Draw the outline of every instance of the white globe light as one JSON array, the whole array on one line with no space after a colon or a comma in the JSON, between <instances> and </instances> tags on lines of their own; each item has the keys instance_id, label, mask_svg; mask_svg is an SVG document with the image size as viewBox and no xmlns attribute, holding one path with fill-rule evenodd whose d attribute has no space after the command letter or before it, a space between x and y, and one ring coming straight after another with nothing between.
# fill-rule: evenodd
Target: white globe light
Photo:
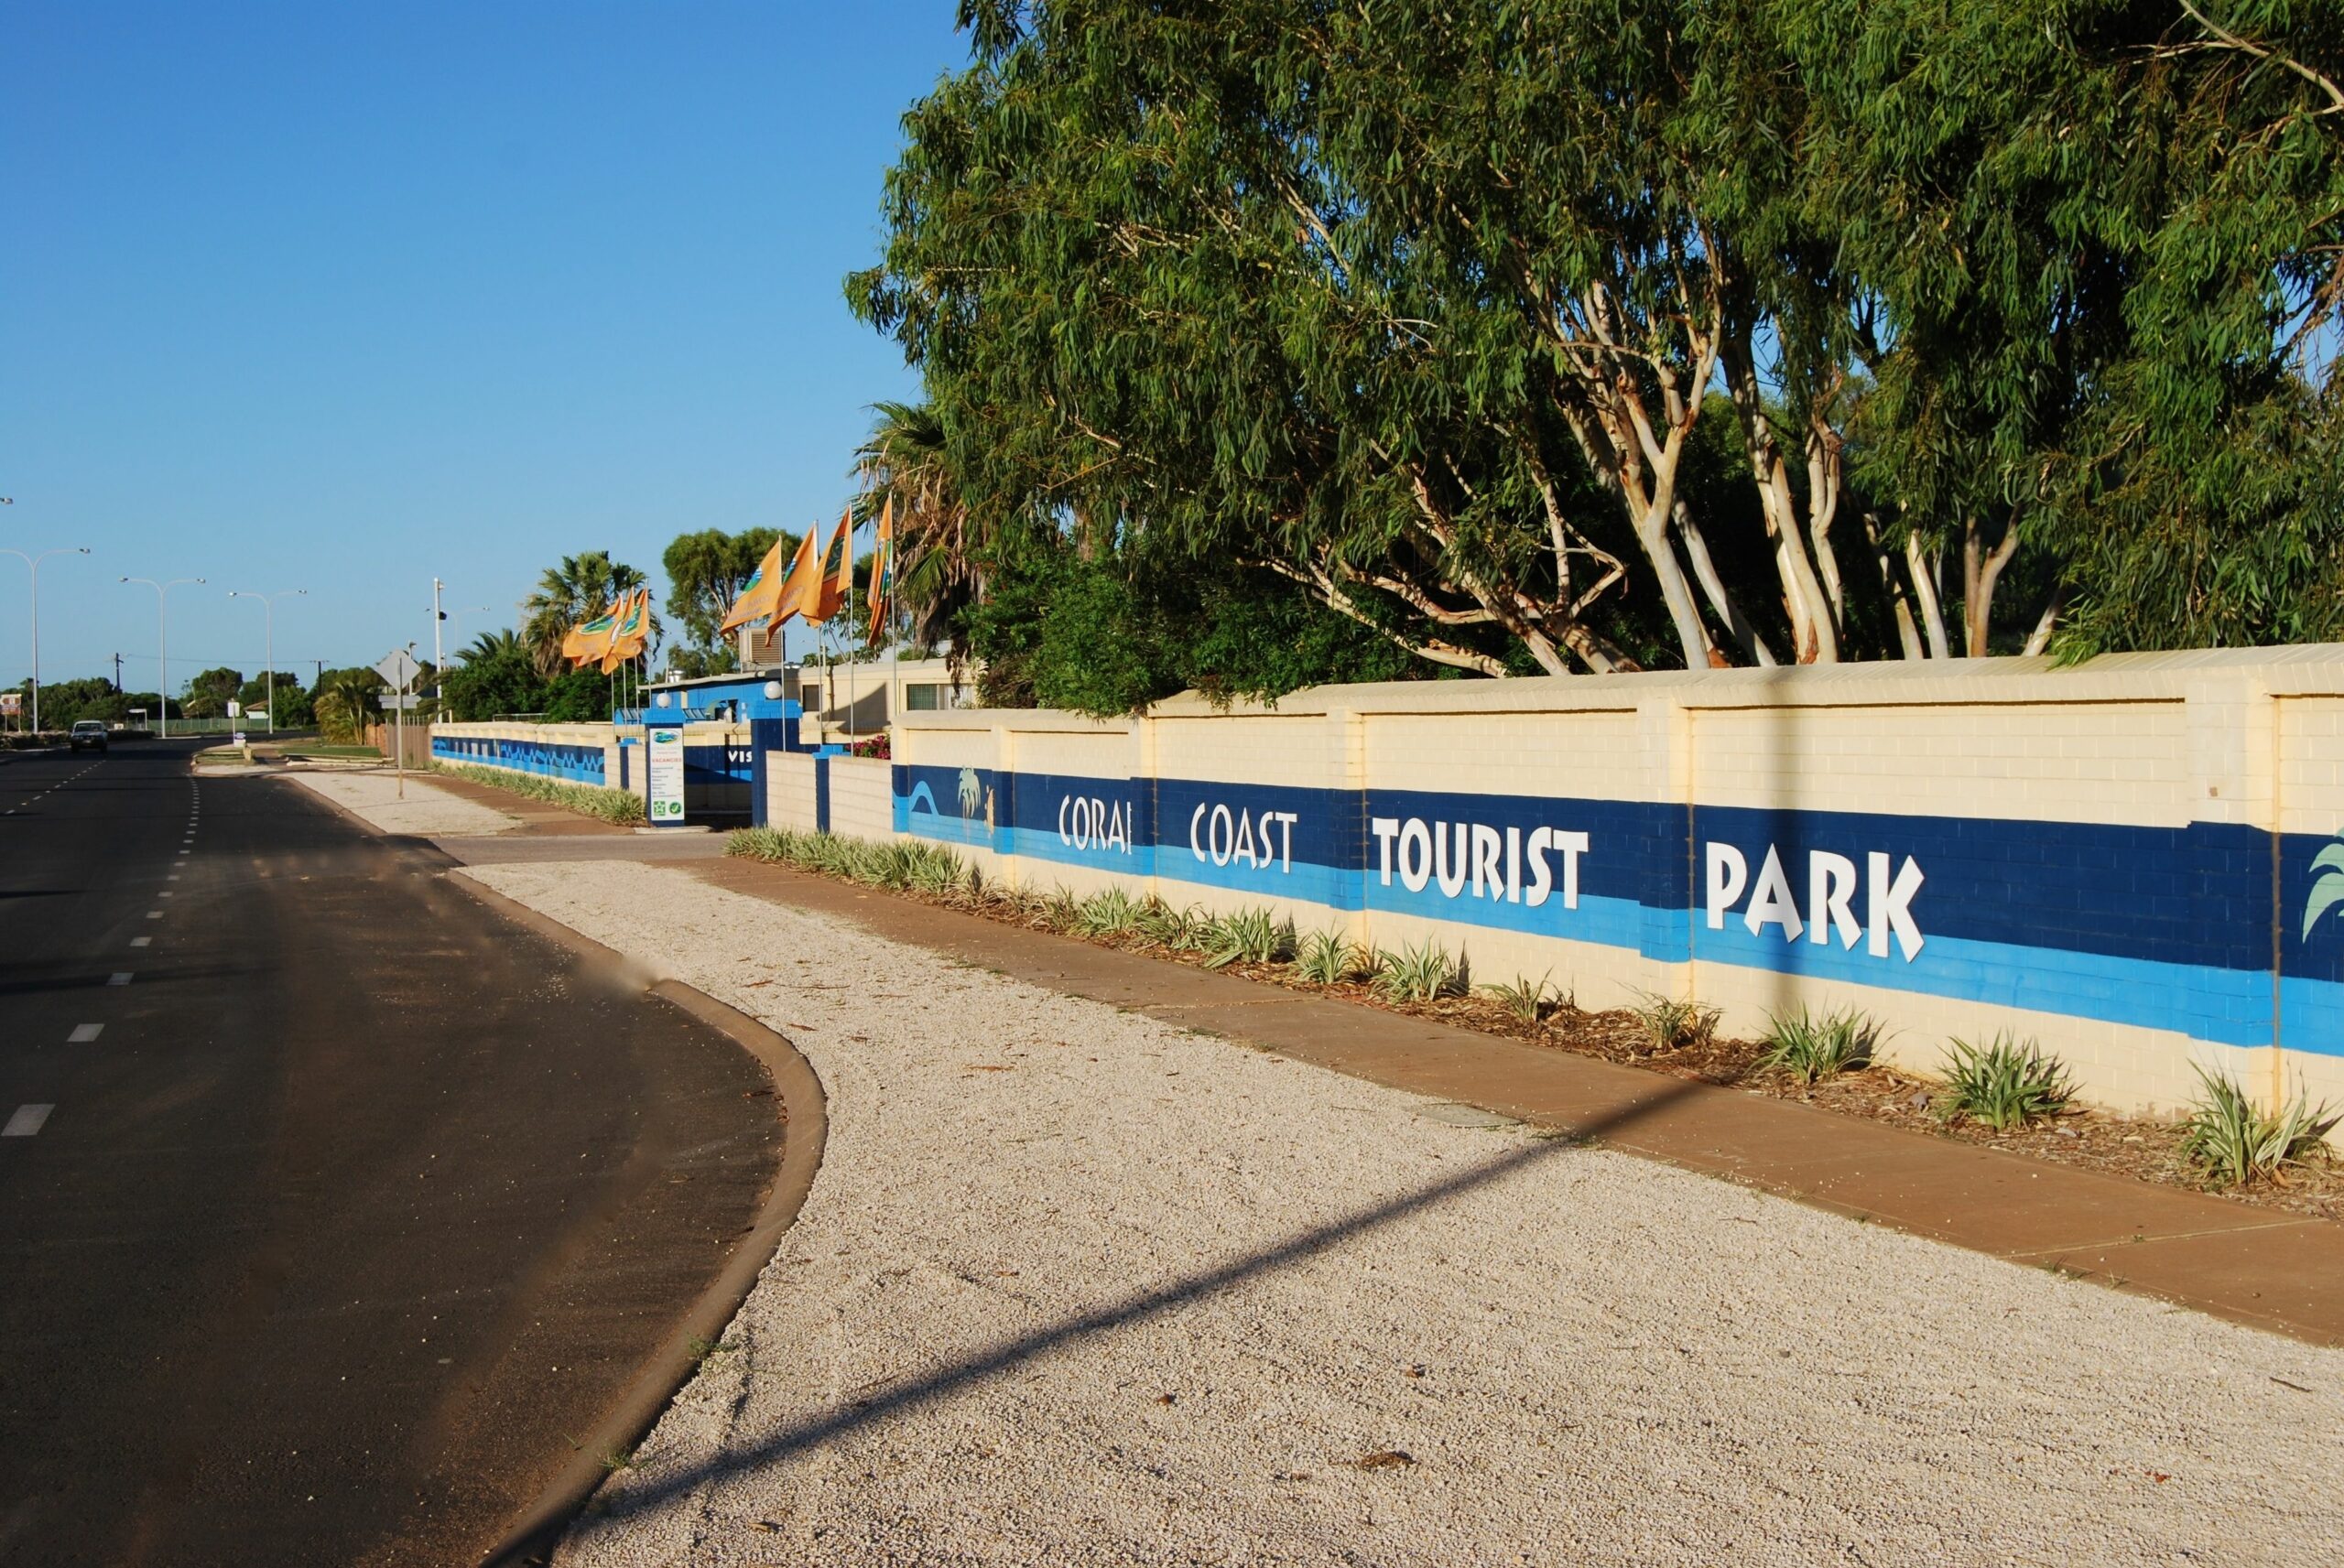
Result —
<instances>
[{"instance_id":1,"label":"white globe light","mask_svg":"<svg viewBox=\"0 0 2344 1568\"><path fill-rule=\"evenodd\" d=\"M663 691L655 694L655 705L663 708L669 706L670 698L669 693Z\"/></svg>"},{"instance_id":2,"label":"white globe light","mask_svg":"<svg viewBox=\"0 0 2344 1568\"><path fill-rule=\"evenodd\" d=\"M769 700L779 700L784 697L785 689L780 680L769 680L763 686L763 695Z\"/></svg>"}]
</instances>

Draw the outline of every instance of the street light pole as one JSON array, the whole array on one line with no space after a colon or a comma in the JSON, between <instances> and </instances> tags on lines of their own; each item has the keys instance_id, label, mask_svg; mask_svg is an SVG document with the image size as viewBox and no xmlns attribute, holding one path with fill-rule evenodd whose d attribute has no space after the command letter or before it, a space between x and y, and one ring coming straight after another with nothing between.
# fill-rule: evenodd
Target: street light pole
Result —
<instances>
[{"instance_id":1,"label":"street light pole","mask_svg":"<svg viewBox=\"0 0 2344 1568\"><path fill-rule=\"evenodd\" d=\"M123 577L118 579L125 583L137 583L157 588L158 599L158 705L159 730L162 738L168 738L168 663L167 589L171 586L204 584L208 580L202 578L174 579L165 582L148 579Z\"/></svg>"},{"instance_id":2,"label":"street light pole","mask_svg":"<svg viewBox=\"0 0 2344 1568\"><path fill-rule=\"evenodd\" d=\"M231 590L228 596L257 599L264 603L266 643L266 662L265 669L265 684L266 694L267 733L273 735L275 712L273 694L273 600L277 597L307 596L307 589L294 589L269 595L249 590Z\"/></svg>"},{"instance_id":3,"label":"street light pole","mask_svg":"<svg viewBox=\"0 0 2344 1568\"><path fill-rule=\"evenodd\" d=\"M65 546L43 551L37 555L29 555L22 550L8 548L0 552L16 556L28 564L31 579L31 603L30 624L32 645L31 693L32 697L32 732L37 736L40 730L39 713L39 692L38 580L39 562L51 556L64 554L90 555L89 547Z\"/></svg>"}]
</instances>

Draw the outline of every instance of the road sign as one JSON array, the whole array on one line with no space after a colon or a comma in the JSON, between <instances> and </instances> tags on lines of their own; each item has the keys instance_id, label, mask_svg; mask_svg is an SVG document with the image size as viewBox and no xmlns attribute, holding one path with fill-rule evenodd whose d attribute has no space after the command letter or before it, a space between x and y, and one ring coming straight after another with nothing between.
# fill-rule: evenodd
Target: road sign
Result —
<instances>
[{"instance_id":1,"label":"road sign","mask_svg":"<svg viewBox=\"0 0 2344 1568\"><path fill-rule=\"evenodd\" d=\"M395 693L407 690L420 672L418 664L405 649L396 649L373 666Z\"/></svg>"},{"instance_id":2,"label":"road sign","mask_svg":"<svg viewBox=\"0 0 2344 1568\"><path fill-rule=\"evenodd\" d=\"M377 695L377 702L384 710L411 710L419 708L425 699L423 694L409 693L404 694L383 693Z\"/></svg>"}]
</instances>

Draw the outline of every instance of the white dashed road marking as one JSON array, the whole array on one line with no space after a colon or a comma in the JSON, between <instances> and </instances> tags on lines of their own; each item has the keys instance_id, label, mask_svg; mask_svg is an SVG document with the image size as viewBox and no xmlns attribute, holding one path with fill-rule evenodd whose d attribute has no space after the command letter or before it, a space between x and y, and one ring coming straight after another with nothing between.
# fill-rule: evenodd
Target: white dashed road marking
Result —
<instances>
[{"instance_id":1,"label":"white dashed road marking","mask_svg":"<svg viewBox=\"0 0 2344 1568\"><path fill-rule=\"evenodd\" d=\"M119 987L130 985L135 974L126 970L111 973L107 984L112 987Z\"/></svg>"},{"instance_id":2,"label":"white dashed road marking","mask_svg":"<svg viewBox=\"0 0 2344 1568\"><path fill-rule=\"evenodd\" d=\"M159 909L148 911L146 917L152 920L163 918L164 912Z\"/></svg>"},{"instance_id":3,"label":"white dashed road marking","mask_svg":"<svg viewBox=\"0 0 2344 1568\"><path fill-rule=\"evenodd\" d=\"M20 1106L0 1130L0 1137L30 1137L36 1135L55 1108L53 1104L26 1104Z\"/></svg>"},{"instance_id":4,"label":"white dashed road marking","mask_svg":"<svg viewBox=\"0 0 2344 1568\"><path fill-rule=\"evenodd\" d=\"M70 1034L68 1043L76 1044L94 1043L102 1033L104 1027L103 1023L84 1023L75 1027Z\"/></svg>"},{"instance_id":5,"label":"white dashed road marking","mask_svg":"<svg viewBox=\"0 0 2344 1568\"><path fill-rule=\"evenodd\" d=\"M129 945L135 947L146 947L150 946L152 940L150 936L142 935L132 938Z\"/></svg>"}]
</instances>

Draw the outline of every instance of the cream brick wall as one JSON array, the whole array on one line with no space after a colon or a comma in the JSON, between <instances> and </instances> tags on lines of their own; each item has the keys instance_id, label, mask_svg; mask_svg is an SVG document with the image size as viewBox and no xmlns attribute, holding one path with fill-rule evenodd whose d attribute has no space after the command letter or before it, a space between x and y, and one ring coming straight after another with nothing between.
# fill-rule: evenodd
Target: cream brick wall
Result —
<instances>
[{"instance_id":1,"label":"cream brick wall","mask_svg":"<svg viewBox=\"0 0 2344 1568\"><path fill-rule=\"evenodd\" d=\"M2038 659L1329 687L1288 695L1273 710L1242 704L1224 711L1192 695L1160 704L1144 719L1110 726L1059 714L980 711L906 716L895 731L906 762L1112 778L1134 776L1341 790L1391 789L2167 828L2224 823L2325 837L2344 830L2344 646L2112 656L2063 670ZM1272 896L1036 860L992 865L993 874L1027 885L1088 891L1112 883L1215 911L1268 903L1306 930L1344 922L1357 939L1390 948L1431 939L1469 956L1478 981L1550 976L1589 1006L1622 1005L1649 991L1695 995L1724 1010L1728 1029L1751 1033L1785 1008L1857 1006L1887 1024L1891 1058L1925 1071L1937 1066L1949 1037L2031 1036L2065 1059L2089 1097L2119 1108L2171 1109L2196 1091L2195 1066L2234 1072L2261 1093L2300 1085L2344 1103L2344 1055L2213 1044L2176 1032L1725 964L1648 959L1633 950L1386 912L1339 912Z\"/></svg>"},{"instance_id":2,"label":"cream brick wall","mask_svg":"<svg viewBox=\"0 0 2344 1568\"><path fill-rule=\"evenodd\" d=\"M894 838L890 774L891 764L884 761L841 756L829 760L830 829L835 834L876 840Z\"/></svg>"},{"instance_id":3,"label":"cream brick wall","mask_svg":"<svg viewBox=\"0 0 2344 1568\"><path fill-rule=\"evenodd\" d=\"M815 781L815 760L809 753L769 752L766 757L766 826L810 832L817 827L817 803Z\"/></svg>"}]
</instances>

